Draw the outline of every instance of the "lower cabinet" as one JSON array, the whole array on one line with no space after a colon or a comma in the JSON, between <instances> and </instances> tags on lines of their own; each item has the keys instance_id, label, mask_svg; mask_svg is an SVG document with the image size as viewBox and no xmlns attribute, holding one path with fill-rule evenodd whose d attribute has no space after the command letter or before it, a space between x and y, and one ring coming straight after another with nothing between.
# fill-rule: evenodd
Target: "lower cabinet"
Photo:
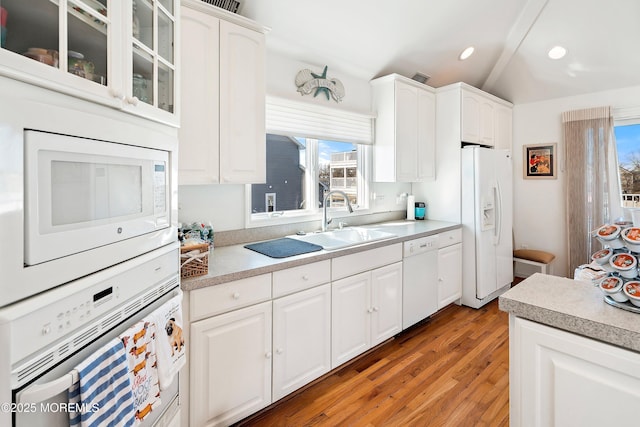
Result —
<instances>
[{"instance_id":1,"label":"lower cabinet","mask_svg":"<svg viewBox=\"0 0 640 427\"><path fill-rule=\"evenodd\" d=\"M444 247L438 250L438 310L459 299L462 294L462 243L457 243L452 245Z\"/></svg>"},{"instance_id":2,"label":"lower cabinet","mask_svg":"<svg viewBox=\"0 0 640 427\"><path fill-rule=\"evenodd\" d=\"M255 305L191 323L190 392L190 424L196 426L208 426L229 425L271 404L272 330L272 301Z\"/></svg>"},{"instance_id":3,"label":"lower cabinet","mask_svg":"<svg viewBox=\"0 0 640 427\"><path fill-rule=\"evenodd\" d=\"M538 426L637 426L640 403L640 353L624 349L571 333L510 315L510 425L517 427Z\"/></svg>"},{"instance_id":4,"label":"lower cabinet","mask_svg":"<svg viewBox=\"0 0 640 427\"><path fill-rule=\"evenodd\" d=\"M332 282L332 368L336 367L400 332L402 328L402 263L399 262Z\"/></svg>"},{"instance_id":5,"label":"lower cabinet","mask_svg":"<svg viewBox=\"0 0 640 427\"><path fill-rule=\"evenodd\" d=\"M275 401L283 397L331 370L331 285L327 284L273 300L273 400Z\"/></svg>"}]
</instances>

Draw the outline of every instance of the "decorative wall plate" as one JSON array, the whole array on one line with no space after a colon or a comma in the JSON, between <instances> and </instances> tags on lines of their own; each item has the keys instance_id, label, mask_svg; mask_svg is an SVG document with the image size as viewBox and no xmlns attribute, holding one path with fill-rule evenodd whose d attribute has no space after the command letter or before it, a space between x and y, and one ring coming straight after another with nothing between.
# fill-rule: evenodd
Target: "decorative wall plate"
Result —
<instances>
[{"instance_id":1,"label":"decorative wall plate","mask_svg":"<svg viewBox=\"0 0 640 427\"><path fill-rule=\"evenodd\" d=\"M343 84L337 78L327 78L327 72L328 66L325 66L322 74L317 74L308 69L300 70L296 76L295 83L301 95L307 95L314 91L314 98L320 93L325 93L327 100L332 98L337 102L341 102L346 93Z\"/></svg>"}]
</instances>

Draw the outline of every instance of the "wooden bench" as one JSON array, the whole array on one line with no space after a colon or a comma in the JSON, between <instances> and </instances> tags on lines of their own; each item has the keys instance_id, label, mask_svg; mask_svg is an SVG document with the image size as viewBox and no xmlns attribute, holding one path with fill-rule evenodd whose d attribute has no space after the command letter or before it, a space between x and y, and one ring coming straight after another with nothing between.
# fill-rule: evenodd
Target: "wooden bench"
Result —
<instances>
[{"instance_id":1,"label":"wooden bench","mask_svg":"<svg viewBox=\"0 0 640 427\"><path fill-rule=\"evenodd\" d=\"M552 263L555 258L555 255L551 253L539 250L525 249L518 249L513 251L513 261L535 266L540 268L542 274L552 274Z\"/></svg>"}]
</instances>

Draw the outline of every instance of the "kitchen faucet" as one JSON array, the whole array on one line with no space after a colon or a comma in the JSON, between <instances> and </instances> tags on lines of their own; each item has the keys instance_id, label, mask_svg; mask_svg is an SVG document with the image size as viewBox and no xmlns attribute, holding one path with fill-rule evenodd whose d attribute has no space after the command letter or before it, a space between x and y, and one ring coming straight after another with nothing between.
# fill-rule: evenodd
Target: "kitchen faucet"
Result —
<instances>
[{"instance_id":1,"label":"kitchen faucet","mask_svg":"<svg viewBox=\"0 0 640 427\"><path fill-rule=\"evenodd\" d=\"M327 226L332 220L331 218L327 218L327 202L330 195L335 193L340 194L343 196L347 204L347 208L349 213L353 213L353 209L346 193L340 190L332 190L327 193L324 197L323 204L322 229L323 232L327 231Z\"/></svg>"}]
</instances>

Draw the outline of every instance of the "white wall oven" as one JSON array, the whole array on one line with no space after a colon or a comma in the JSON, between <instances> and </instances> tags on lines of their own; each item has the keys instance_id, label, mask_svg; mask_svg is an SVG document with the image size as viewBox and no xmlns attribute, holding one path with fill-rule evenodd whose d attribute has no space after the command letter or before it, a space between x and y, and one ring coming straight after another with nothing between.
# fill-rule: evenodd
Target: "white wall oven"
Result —
<instances>
[{"instance_id":1,"label":"white wall oven","mask_svg":"<svg viewBox=\"0 0 640 427\"><path fill-rule=\"evenodd\" d=\"M76 366L96 352L106 343L117 338L132 325L144 319L168 301L179 295L179 261L177 256L178 242L170 245L4 308L0 310L0 341L7 346L0 356L0 401L3 406L0 412L0 425L19 427L44 426L69 426L71 405L68 391L78 379L74 372ZM144 416L141 426L179 426L179 379L177 374L170 385L162 389L148 416ZM100 371L99 375L112 375L109 371ZM161 328L156 334L164 332Z\"/></svg>"},{"instance_id":2,"label":"white wall oven","mask_svg":"<svg viewBox=\"0 0 640 427\"><path fill-rule=\"evenodd\" d=\"M32 130L26 130L24 138L25 148L25 231L24 262L29 266L38 264L139 236L169 227L169 153L165 151Z\"/></svg>"}]
</instances>

